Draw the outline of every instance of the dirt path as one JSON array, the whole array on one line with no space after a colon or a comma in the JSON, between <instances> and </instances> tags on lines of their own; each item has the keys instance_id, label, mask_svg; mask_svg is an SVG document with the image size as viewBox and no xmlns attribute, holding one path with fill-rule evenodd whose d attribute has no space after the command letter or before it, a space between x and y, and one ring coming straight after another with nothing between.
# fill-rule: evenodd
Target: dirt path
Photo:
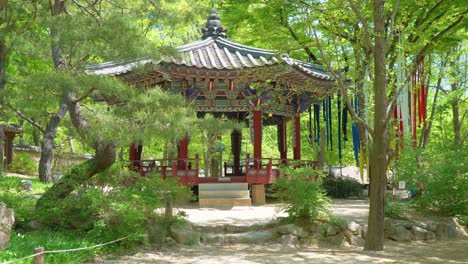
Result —
<instances>
[{"instance_id":1,"label":"dirt path","mask_svg":"<svg viewBox=\"0 0 468 264\"><path fill-rule=\"evenodd\" d=\"M160 250L145 250L132 256L127 256L112 260L101 260L94 263L120 264L127 263L210 264L226 263L239 264L288 264L317 263L404 263L449 263L454 264L468 263L468 240L457 240L455 241L443 241L400 243L392 241L386 241L384 252L367 252L358 247L334 249L328 248L305 248L288 246L276 244L258 244L254 245L236 244L187 246L174 246ZM262 206L246 207L235 207L228 210L189 207L183 209L188 215L188 220L198 225L222 225L226 224L245 225L251 225L255 223L266 223L277 217L287 216L284 212L279 211L277 205L270 204ZM332 211L334 215L361 223L367 223L368 207L368 202L363 200L335 200Z\"/></svg>"},{"instance_id":2,"label":"dirt path","mask_svg":"<svg viewBox=\"0 0 468 264\"><path fill-rule=\"evenodd\" d=\"M158 251L139 253L132 256L124 257L117 260L109 260L94 262L98 263L116 264L133 263L204 264L230 263L235 264L285 264L320 263L344 263L348 264L359 263L418 263L422 264L433 263L447 263L456 264L468 263L468 240L458 240L454 241L438 241L427 243L420 242L406 243L399 243L388 241L384 252L368 252L358 248L340 249L318 248L293 248L275 244L253 245L216 245L171 248Z\"/></svg>"},{"instance_id":3,"label":"dirt path","mask_svg":"<svg viewBox=\"0 0 468 264\"><path fill-rule=\"evenodd\" d=\"M198 205L194 205L178 209L185 211L188 216L187 220L197 225L207 226L208 225L221 225L225 224L236 225L249 225L269 222L278 217L287 217L286 213L280 210L280 206L276 204L265 204L267 205L246 207L247 206L238 206L227 209L203 208L198 208ZM333 215L349 220L355 221L359 223L366 223L368 215L368 201L364 200L334 200L333 202L332 211Z\"/></svg>"}]
</instances>

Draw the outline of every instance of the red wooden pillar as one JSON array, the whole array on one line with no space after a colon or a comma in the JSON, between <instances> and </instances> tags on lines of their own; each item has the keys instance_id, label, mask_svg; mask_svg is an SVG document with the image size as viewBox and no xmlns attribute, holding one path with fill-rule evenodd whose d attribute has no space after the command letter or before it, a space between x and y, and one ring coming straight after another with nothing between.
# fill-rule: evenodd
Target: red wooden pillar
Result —
<instances>
[{"instance_id":1,"label":"red wooden pillar","mask_svg":"<svg viewBox=\"0 0 468 264\"><path fill-rule=\"evenodd\" d=\"M241 144L242 134L239 130L234 130L231 134L231 145L233 156L233 173L236 177L241 175L240 164Z\"/></svg>"},{"instance_id":2,"label":"red wooden pillar","mask_svg":"<svg viewBox=\"0 0 468 264\"><path fill-rule=\"evenodd\" d=\"M301 158L301 145L300 126L300 116L295 116L293 119L293 156L294 160L300 160Z\"/></svg>"},{"instance_id":3,"label":"red wooden pillar","mask_svg":"<svg viewBox=\"0 0 468 264\"><path fill-rule=\"evenodd\" d=\"M261 164L260 160L262 157L262 112L259 110L254 110L253 113L253 124L254 144L254 167L259 168Z\"/></svg>"},{"instance_id":4,"label":"red wooden pillar","mask_svg":"<svg viewBox=\"0 0 468 264\"><path fill-rule=\"evenodd\" d=\"M142 152L143 146L140 144L131 143L129 150L129 159L132 163L133 166L138 166L142 156Z\"/></svg>"},{"instance_id":5,"label":"red wooden pillar","mask_svg":"<svg viewBox=\"0 0 468 264\"><path fill-rule=\"evenodd\" d=\"M286 130L287 130L285 121L284 122L277 125L278 141L278 149L280 153L280 157L282 160L284 163L287 158L287 142L286 137L287 133Z\"/></svg>"},{"instance_id":6,"label":"red wooden pillar","mask_svg":"<svg viewBox=\"0 0 468 264\"><path fill-rule=\"evenodd\" d=\"M180 140L178 147L178 169L181 170L185 170L186 168L186 161L188 158L188 138L187 136Z\"/></svg>"}]
</instances>

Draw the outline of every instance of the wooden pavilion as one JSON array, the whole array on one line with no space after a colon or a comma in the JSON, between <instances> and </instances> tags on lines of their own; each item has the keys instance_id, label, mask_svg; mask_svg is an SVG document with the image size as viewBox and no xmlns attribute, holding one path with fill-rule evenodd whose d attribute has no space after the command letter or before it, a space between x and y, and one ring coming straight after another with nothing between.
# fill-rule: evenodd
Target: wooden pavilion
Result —
<instances>
[{"instance_id":1,"label":"wooden pavilion","mask_svg":"<svg viewBox=\"0 0 468 264\"><path fill-rule=\"evenodd\" d=\"M300 114L309 108L312 103L321 101L324 96L334 91L334 81L320 66L304 62L279 54L275 51L246 46L232 41L228 39L216 10L212 9L208 17L201 40L179 47L180 59L173 58L156 61L149 59L122 63L110 62L87 68L91 74L117 76L134 85L149 87L159 85L165 90L182 94L189 101L194 102L196 111L200 117L209 112L215 116L223 116L240 121L244 121L249 125L253 148L253 156L248 155L241 161L241 152L242 132L233 130L231 137L233 164L226 164L224 170L227 177L203 177L199 175L198 157L189 158L187 137L180 141L178 148L178 158L169 160L141 160L142 146L135 144L130 147L130 160L135 168L145 175L156 170L164 177L178 177L182 184L193 186L205 183L230 182L247 183L264 195L264 185L272 183L281 175L275 168L278 164L284 164L293 160L304 163L315 163L311 161L301 161L301 151ZM276 125L278 133L278 144L280 159L275 159L262 156L262 126ZM290 120L292 125L293 158L288 160L286 125ZM158 65L143 72L134 70L138 65Z\"/></svg>"}]
</instances>

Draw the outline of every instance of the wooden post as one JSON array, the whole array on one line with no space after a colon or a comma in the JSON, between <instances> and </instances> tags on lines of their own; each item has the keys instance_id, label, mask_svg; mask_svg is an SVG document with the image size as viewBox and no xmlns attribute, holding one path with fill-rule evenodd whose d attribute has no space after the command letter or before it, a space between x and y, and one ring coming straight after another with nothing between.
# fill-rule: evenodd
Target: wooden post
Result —
<instances>
[{"instance_id":1,"label":"wooden post","mask_svg":"<svg viewBox=\"0 0 468 264\"><path fill-rule=\"evenodd\" d=\"M43 247L39 247L34 249L34 254L40 253L40 254L35 256L34 259L34 264L44 264L44 256L43 251L44 253L44 249Z\"/></svg>"},{"instance_id":2,"label":"wooden post","mask_svg":"<svg viewBox=\"0 0 468 264\"><path fill-rule=\"evenodd\" d=\"M188 138L187 136L180 140L178 147L178 169L181 170L185 170L186 168L186 161L188 157Z\"/></svg>"},{"instance_id":3,"label":"wooden post","mask_svg":"<svg viewBox=\"0 0 468 264\"><path fill-rule=\"evenodd\" d=\"M293 118L293 134L294 132L293 139L293 146L294 144L293 151L293 156L294 160L300 160L301 158L301 147L300 120L300 116L298 115Z\"/></svg>"},{"instance_id":4,"label":"wooden post","mask_svg":"<svg viewBox=\"0 0 468 264\"><path fill-rule=\"evenodd\" d=\"M286 135L287 131L286 124L285 122L282 123L277 125L278 141L278 149L280 153L281 163L285 163L287 159L287 144Z\"/></svg>"},{"instance_id":5,"label":"wooden post","mask_svg":"<svg viewBox=\"0 0 468 264\"><path fill-rule=\"evenodd\" d=\"M231 145L233 156L233 175L236 176L240 176L241 174L240 167L240 163L241 143L242 133L238 130L234 130L231 135Z\"/></svg>"},{"instance_id":6,"label":"wooden post","mask_svg":"<svg viewBox=\"0 0 468 264\"><path fill-rule=\"evenodd\" d=\"M262 158L262 112L259 110L254 110L253 113L253 123L254 143L254 165L257 169L261 167L261 163L260 159Z\"/></svg>"},{"instance_id":7,"label":"wooden post","mask_svg":"<svg viewBox=\"0 0 468 264\"><path fill-rule=\"evenodd\" d=\"M246 177L248 174L248 172L250 168L250 153L246 153L246 157L245 172Z\"/></svg>"}]
</instances>

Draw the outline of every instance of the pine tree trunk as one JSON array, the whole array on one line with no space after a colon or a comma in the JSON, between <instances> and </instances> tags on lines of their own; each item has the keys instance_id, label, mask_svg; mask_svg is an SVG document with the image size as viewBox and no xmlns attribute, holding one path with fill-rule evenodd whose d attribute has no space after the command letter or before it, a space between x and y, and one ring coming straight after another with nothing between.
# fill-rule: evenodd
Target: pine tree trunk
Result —
<instances>
[{"instance_id":1,"label":"pine tree trunk","mask_svg":"<svg viewBox=\"0 0 468 264\"><path fill-rule=\"evenodd\" d=\"M7 53L6 51L6 47L3 41L0 41L0 113L1 119L4 119L5 110L4 93L6 81L6 57ZM3 127L0 127L0 176L2 176L4 171L4 132Z\"/></svg>"},{"instance_id":2,"label":"pine tree trunk","mask_svg":"<svg viewBox=\"0 0 468 264\"><path fill-rule=\"evenodd\" d=\"M4 130L3 126L0 126L0 176L3 176L4 170L4 138L5 140Z\"/></svg>"},{"instance_id":3,"label":"pine tree trunk","mask_svg":"<svg viewBox=\"0 0 468 264\"><path fill-rule=\"evenodd\" d=\"M39 178L41 182L48 183L53 183L52 174L52 163L53 157L54 141L57 131L58 126L65 115L68 109L66 104L62 103L59 110L52 116L46 128L43 139L41 143L41 155L39 163Z\"/></svg>"},{"instance_id":4,"label":"pine tree trunk","mask_svg":"<svg viewBox=\"0 0 468 264\"><path fill-rule=\"evenodd\" d=\"M371 187L370 194L370 205L368 223L368 231L364 249L368 250L379 251L384 249L383 240L384 242L384 219L386 179L387 150L388 144L387 134L386 113L387 100L386 95L386 57L385 26L383 8L384 4L384 0L374 0L374 18L375 24L374 30L375 36L374 59L375 64L374 69L375 80L374 81L374 131L372 148L370 158L370 174L371 172L370 183Z\"/></svg>"},{"instance_id":5,"label":"pine tree trunk","mask_svg":"<svg viewBox=\"0 0 468 264\"><path fill-rule=\"evenodd\" d=\"M5 114L5 103L4 94L6 82L6 66L7 52L7 48L5 44L1 39L0 41L0 105L1 109L0 109L2 120Z\"/></svg>"},{"instance_id":6,"label":"pine tree trunk","mask_svg":"<svg viewBox=\"0 0 468 264\"><path fill-rule=\"evenodd\" d=\"M67 110L67 104L62 100L59 110L52 116L46 129L41 144L41 157L39 163L39 179L43 182L47 183L52 182L52 167L53 153L54 141L58 127ZM61 70L66 68L66 64L62 54L61 48L59 44L60 38L60 26L55 24L51 25L51 52L54 65L56 70ZM64 13L65 1L61 0L55 0L52 16L59 16Z\"/></svg>"},{"instance_id":7,"label":"pine tree trunk","mask_svg":"<svg viewBox=\"0 0 468 264\"><path fill-rule=\"evenodd\" d=\"M56 203L67 196L74 191L76 187L81 185L98 173L107 169L115 162L116 154L114 143L99 139L94 142L93 147L95 150L95 155L93 159L85 162L74 168L57 183L52 186L38 201L36 208L40 210L51 208L53 208L55 203ZM81 135L85 135L88 125L81 110L80 104L76 99L76 95L73 91L69 90L64 98L67 104L70 117L74 126L79 132Z\"/></svg>"},{"instance_id":8,"label":"pine tree trunk","mask_svg":"<svg viewBox=\"0 0 468 264\"><path fill-rule=\"evenodd\" d=\"M95 157L75 167L58 182L45 192L43 196L37 201L36 208L39 210L45 210L53 208L55 204L63 199L73 192L77 186L81 186L85 182L98 173L103 171L110 167L115 162L116 154L114 144L101 141L99 141L94 144L95 148Z\"/></svg>"}]
</instances>

